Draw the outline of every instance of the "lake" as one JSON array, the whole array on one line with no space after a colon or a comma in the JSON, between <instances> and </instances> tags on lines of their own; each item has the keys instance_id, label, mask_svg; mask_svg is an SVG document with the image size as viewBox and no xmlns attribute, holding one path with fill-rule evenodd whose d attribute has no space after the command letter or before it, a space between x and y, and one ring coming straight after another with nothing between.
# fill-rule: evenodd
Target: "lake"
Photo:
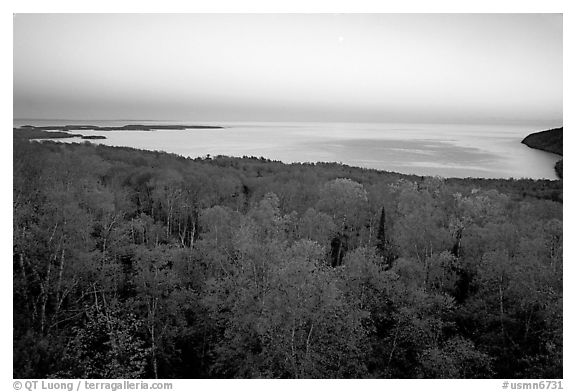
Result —
<instances>
[{"instance_id":1,"label":"lake","mask_svg":"<svg viewBox=\"0 0 576 392\"><path fill-rule=\"evenodd\" d=\"M95 125L106 126L132 124L222 125L224 129L165 130L151 131L72 131L84 135L103 135L107 140L91 140L92 143L164 151L190 157L225 155L232 156L257 156L285 162L339 162L350 165L411 174L450 177L513 178L557 179L553 166L560 156L533 149L521 144L521 140L530 133L545 129L532 127L484 125L424 124L326 123L265 123L165 121L65 121L19 120L14 122L14 126L29 125ZM85 142L78 139L59 139L58 142Z\"/></svg>"}]
</instances>

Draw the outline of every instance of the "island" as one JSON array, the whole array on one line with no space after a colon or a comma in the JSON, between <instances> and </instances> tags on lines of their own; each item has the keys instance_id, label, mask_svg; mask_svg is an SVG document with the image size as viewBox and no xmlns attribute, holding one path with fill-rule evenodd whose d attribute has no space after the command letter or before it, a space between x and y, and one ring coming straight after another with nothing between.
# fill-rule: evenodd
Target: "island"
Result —
<instances>
[{"instance_id":1,"label":"island","mask_svg":"<svg viewBox=\"0 0 576 392\"><path fill-rule=\"evenodd\" d=\"M86 136L79 134L70 133L61 131L48 131L39 129L31 128L13 128L13 135L14 139L26 139L30 140L45 139L55 139L74 138L78 138L88 140L102 139L106 139L106 136L94 135L90 135Z\"/></svg>"},{"instance_id":2,"label":"island","mask_svg":"<svg viewBox=\"0 0 576 392\"><path fill-rule=\"evenodd\" d=\"M83 136L82 134L81 138L84 139L91 140L106 139L106 137L104 136L97 135L93 135Z\"/></svg>"},{"instance_id":3,"label":"island","mask_svg":"<svg viewBox=\"0 0 576 392\"><path fill-rule=\"evenodd\" d=\"M25 125L18 128L13 128L13 132L14 138L33 140L40 139L51 139L74 138L79 138L87 140L106 139L106 136L96 135L85 135L70 133L72 131L145 131L168 130L182 130L205 129L223 129L224 127L220 126L198 125L150 125L131 124L122 126L106 126L84 125L67 125L45 126L39 126Z\"/></svg>"},{"instance_id":4,"label":"island","mask_svg":"<svg viewBox=\"0 0 576 392\"><path fill-rule=\"evenodd\" d=\"M561 127L530 134L522 140L522 143L528 146L528 147L556 154L563 156L563 127ZM561 179L563 176L563 167L562 160L559 160L555 165L556 172Z\"/></svg>"}]
</instances>

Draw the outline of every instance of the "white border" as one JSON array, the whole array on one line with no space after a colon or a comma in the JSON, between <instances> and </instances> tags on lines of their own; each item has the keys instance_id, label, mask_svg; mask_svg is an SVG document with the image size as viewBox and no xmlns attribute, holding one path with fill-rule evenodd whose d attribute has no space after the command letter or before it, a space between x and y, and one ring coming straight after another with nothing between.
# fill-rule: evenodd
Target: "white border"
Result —
<instances>
[{"instance_id":1,"label":"white border","mask_svg":"<svg viewBox=\"0 0 576 392\"><path fill-rule=\"evenodd\" d=\"M574 379L570 371L574 366L574 340L572 331L575 331L572 280L574 276L574 247L571 243L574 212L573 184L574 166L571 154L574 132L572 128L575 106L574 93L576 65L574 59L575 14L573 7L574 1L546 0L489 0L477 1L451 0L413 0L390 2L374 0L336 0L328 1L298 0L273 1L267 0L207 0L202 2L179 0L152 1L148 0L135 1L101 0L88 3L75 0L50 0L18 1L2 2L2 12L0 22L2 50L2 121L5 125L5 132L11 132L12 120L12 60L12 52L13 26L12 13L68 13L72 12L87 13L97 12L142 13L263 12L300 12L313 13L320 12L359 13L368 12L399 13L406 12L415 13L564 13L564 103L565 149L568 153L565 159L564 217L565 225L564 236L565 240L564 302L564 388L568 389ZM278 391L292 391L295 387L310 390L325 388L344 390L358 387L381 391L385 388L453 391L488 391L501 390L501 380L365 380L269 381L229 380L210 381L202 380L166 380L174 382L174 390L181 391L221 388L240 390L269 390L271 386ZM2 232L0 236L3 266L1 277L3 299L11 318L12 314L12 276L11 272L12 242L12 142L6 142L1 145L2 196ZM12 390L12 325L6 320L1 324L2 348L2 379L5 391Z\"/></svg>"}]
</instances>

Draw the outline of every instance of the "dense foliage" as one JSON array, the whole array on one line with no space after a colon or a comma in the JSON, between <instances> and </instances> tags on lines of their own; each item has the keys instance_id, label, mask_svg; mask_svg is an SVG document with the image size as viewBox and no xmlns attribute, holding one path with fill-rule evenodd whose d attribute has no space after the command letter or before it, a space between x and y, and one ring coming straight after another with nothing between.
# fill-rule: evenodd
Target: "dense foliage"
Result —
<instances>
[{"instance_id":1,"label":"dense foliage","mask_svg":"<svg viewBox=\"0 0 576 392\"><path fill-rule=\"evenodd\" d=\"M209 158L192 160L168 154L102 146L14 141L13 289L14 293L14 378L77 377L85 378L308 377L461 378L562 378L562 185L560 181L450 179L424 178L330 164L286 164L253 158Z\"/></svg>"}]
</instances>

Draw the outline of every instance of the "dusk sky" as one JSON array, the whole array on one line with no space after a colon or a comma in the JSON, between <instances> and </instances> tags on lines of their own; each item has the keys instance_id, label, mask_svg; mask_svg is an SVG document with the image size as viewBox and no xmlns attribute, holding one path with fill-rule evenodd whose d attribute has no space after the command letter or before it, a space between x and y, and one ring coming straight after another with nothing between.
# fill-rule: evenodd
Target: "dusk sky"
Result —
<instances>
[{"instance_id":1,"label":"dusk sky","mask_svg":"<svg viewBox=\"0 0 576 392\"><path fill-rule=\"evenodd\" d=\"M22 119L116 119L222 121L305 121L506 123L562 125L562 14L17 14L14 18L14 117Z\"/></svg>"}]
</instances>

